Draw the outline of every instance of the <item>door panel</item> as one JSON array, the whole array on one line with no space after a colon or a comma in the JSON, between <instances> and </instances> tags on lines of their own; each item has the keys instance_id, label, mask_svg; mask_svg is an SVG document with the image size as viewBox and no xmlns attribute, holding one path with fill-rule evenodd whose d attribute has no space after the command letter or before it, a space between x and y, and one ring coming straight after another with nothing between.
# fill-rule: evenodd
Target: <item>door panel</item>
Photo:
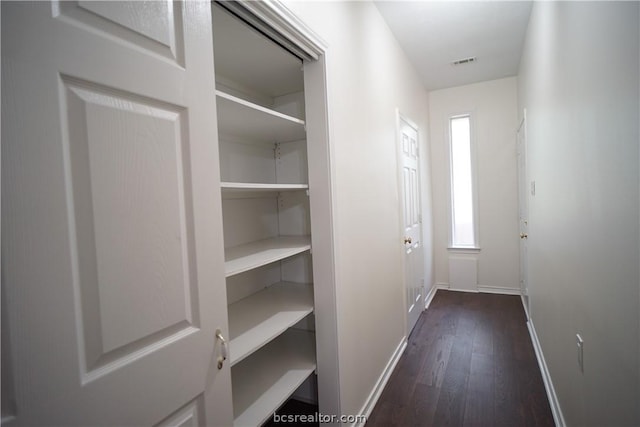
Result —
<instances>
[{"instance_id":1,"label":"door panel","mask_svg":"<svg viewBox=\"0 0 640 427\"><path fill-rule=\"evenodd\" d=\"M66 183L68 193L73 193L74 213L71 225L77 241L71 242L73 252L81 255L77 260L81 326L84 336L87 371L111 362L115 358L130 357L135 350L151 345L158 345L158 340L198 325L198 319L193 318L194 306L191 277L196 277L189 265L189 254L193 257L193 236L187 233L193 229L192 205L185 203L185 175L189 176L189 162L181 154L190 147L180 128L185 128L183 108L160 106L134 100L133 95L113 94L113 90L84 82L79 84L64 77L63 123L69 131L64 143L70 155L70 181Z\"/></svg>"},{"instance_id":2,"label":"door panel","mask_svg":"<svg viewBox=\"0 0 640 427\"><path fill-rule=\"evenodd\" d=\"M219 183L210 6L209 2L92 2L66 3L23 2L2 4L2 193L2 230L3 271L11 338L17 425L154 425L167 420L163 425L231 425L230 367L217 370L216 359L221 351L214 330L227 332L220 197L216 190Z\"/></svg>"},{"instance_id":3,"label":"door panel","mask_svg":"<svg viewBox=\"0 0 640 427\"><path fill-rule=\"evenodd\" d=\"M203 412L204 410L202 402L203 396L198 396L198 397L184 406L156 425L155 427L194 427L204 425L203 420Z\"/></svg>"},{"instance_id":4,"label":"door panel","mask_svg":"<svg viewBox=\"0 0 640 427\"><path fill-rule=\"evenodd\" d=\"M403 238L405 247L405 279L408 334L410 333L423 309L422 299L423 291L422 227L420 213L419 164L418 135L416 129L400 117L399 123L401 143L402 179L404 234Z\"/></svg>"},{"instance_id":5,"label":"door panel","mask_svg":"<svg viewBox=\"0 0 640 427\"><path fill-rule=\"evenodd\" d=\"M53 16L74 26L82 26L94 31L98 31L150 53L154 53L175 61L179 65L184 66L184 37L181 7L179 2L163 1L144 1L52 1ZM147 18L153 16L152 21Z\"/></svg>"}]
</instances>

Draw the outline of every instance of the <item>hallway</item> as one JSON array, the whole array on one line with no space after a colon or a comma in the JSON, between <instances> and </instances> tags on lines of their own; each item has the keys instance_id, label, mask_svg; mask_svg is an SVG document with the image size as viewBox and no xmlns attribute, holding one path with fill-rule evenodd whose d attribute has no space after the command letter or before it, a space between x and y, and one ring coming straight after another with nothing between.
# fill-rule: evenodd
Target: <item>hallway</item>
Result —
<instances>
[{"instance_id":1,"label":"hallway","mask_svg":"<svg viewBox=\"0 0 640 427\"><path fill-rule=\"evenodd\" d=\"M233 0L72 2L0 0L2 48L2 206L1 345L2 377L0 427L39 425L260 426L276 415L308 411L338 419L358 417L351 427L427 425L480 426L640 426L640 1L359 1ZM295 399L315 406L278 407Z\"/></svg>"},{"instance_id":2,"label":"hallway","mask_svg":"<svg viewBox=\"0 0 640 427\"><path fill-rule=\"evenodd\" d=\"M449 425L482 426L502 425L507 426L553 426L554 422L542 379L526 325L526 320L520 297L492 294L455 292L438 290L428 309L422 314L409 339L408 346L394 371L368 421L367 426Z\"/></svg>"}]
</instances>

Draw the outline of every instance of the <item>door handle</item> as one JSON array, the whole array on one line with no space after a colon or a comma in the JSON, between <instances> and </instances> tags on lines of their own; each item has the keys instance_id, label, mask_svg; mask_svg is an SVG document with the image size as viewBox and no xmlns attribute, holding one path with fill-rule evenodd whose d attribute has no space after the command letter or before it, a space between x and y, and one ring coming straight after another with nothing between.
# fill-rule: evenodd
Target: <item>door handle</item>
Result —
<instances>
[{"instance_id":1,"label":"door handle","mask_svg":"<svg viewBox=\"0 0 640 427\"><path fill-rule=\"evenodd\" d=\"M411 244L412 242L412 241L411 237L405 237L404 239L404 243L407 244Z\"/></svg>"},{"instance_id":2,"label":"door handle","mask_svg":"<svg viewBox=\"0 0 640 427\"><path fill-rule=\"evenodd\" d=\"M221 354L217 359L217 366L219 370L222 369L224 361L227 359L227 342L223 336L220 329L216 329L216 338L220 340L221 342Z\"/></svg>"},{"instance_id":3,"label":"door handle","mask_svg":"<svg viewBox=\"0 0 640 427\"><path fill-rule=\"evenodd\" d=\"M526 239L528 238L528 234L523 232L521 233L520 234L520 238L522 239Z\"/></svg>"}]
</instances>

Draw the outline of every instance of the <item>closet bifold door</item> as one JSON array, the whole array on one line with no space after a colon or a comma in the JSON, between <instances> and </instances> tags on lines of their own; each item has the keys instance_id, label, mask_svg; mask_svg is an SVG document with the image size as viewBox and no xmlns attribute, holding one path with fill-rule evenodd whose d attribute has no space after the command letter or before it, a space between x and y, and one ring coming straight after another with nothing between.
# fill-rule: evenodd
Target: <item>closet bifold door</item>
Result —
<instances>
[{"instance_id":1,"label":"closet bifold door","mask_svg":"<svg viewBox=\"0 0 640 427\"><path fill-rule=\"evenodd\" d=\"M313 388L316 366L313 277L311 257L311 226L310 222L302 61L267 38L215 2L212 6L216 92L225 255L230 342L229 357L232 374L234 425L247 426L262 424L305 383L304 389ZM316 393L306 391L306 399L314 398Z\"/></svg>"}]
</instances>

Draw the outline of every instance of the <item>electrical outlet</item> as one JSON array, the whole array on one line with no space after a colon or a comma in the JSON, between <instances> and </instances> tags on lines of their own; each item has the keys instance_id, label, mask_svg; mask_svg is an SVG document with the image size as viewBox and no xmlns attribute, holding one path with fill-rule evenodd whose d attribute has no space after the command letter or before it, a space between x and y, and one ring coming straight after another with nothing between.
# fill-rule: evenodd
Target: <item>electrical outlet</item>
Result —
<instances>
[{"instance_id":1,"label":"electrical outlet","mask_svg":"<svg viewBox=\"0 0 640 427\"><path fill-rule=\"evenodd\" d=\"M584 342L580 334L576 334L576 339L578 354L578 362L579 368L581 373L584 373L584 358L583 356Z\"/></svg>"}]
</instances>

